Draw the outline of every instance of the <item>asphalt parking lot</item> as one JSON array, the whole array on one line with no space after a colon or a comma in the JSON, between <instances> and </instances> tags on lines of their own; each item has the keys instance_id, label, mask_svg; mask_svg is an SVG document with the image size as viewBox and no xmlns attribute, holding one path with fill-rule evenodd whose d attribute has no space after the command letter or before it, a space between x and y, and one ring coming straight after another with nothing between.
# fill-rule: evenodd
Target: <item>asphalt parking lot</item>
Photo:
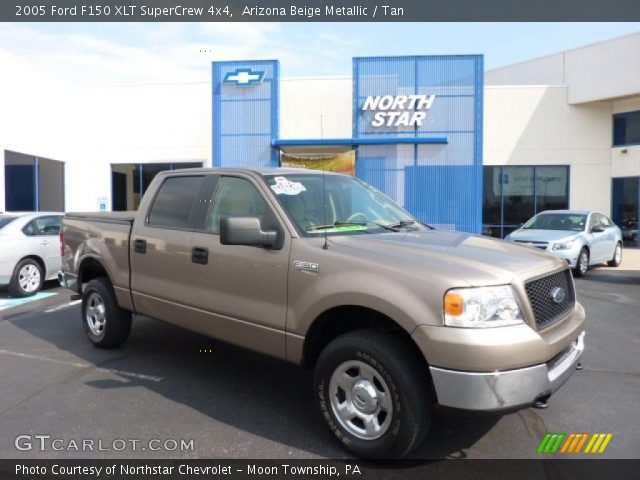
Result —
<instances>
[{"instance_id":1,"label":"asphalt parking lot","mask_svg":"<svg viewBox=\"0 0 640 480\"><path fill-rule=\"evenodd\" d=\"M313 407L310 373L286 363L232 347L150 319L136 317L131 338L124 348L110 351L93 348L82 331L78 302L70 302L69 293L50 284L45 291L53 294L26 304L14 305L0 311L0 458L136 458L140 457L207 458L343 458L346 454L333 443ZM464 416L438 412L426 442L415 454L415 458L537 458L536 447L546 432L610 432L614 434L603 458L639 458L640 452L640 251L628 251L622 269L596 268L584 279L576 279L579 299L585 307L589 319L584 366L551 400L546 410L529 409L503 416ZM14 443L17 435L50 435L63 450L17 450ZM193 440L193 450L154 451L144 446L151 440ZM78 452L69 443L88 439L101 442L106 450ZM114 450L116 439L127 439L127 449ZM139 440L134 451L130 439Z\"/></svg>"}]
</instances>

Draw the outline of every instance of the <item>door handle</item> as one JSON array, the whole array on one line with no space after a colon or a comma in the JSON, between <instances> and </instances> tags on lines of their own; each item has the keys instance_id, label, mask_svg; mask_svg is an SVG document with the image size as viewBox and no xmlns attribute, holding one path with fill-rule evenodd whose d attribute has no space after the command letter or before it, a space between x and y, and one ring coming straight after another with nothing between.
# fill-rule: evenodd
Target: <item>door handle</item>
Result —
<instances>
[{"instance_id":1,"label":"door handle","mask_svg":"<svg viewBox=\"0 0 640 480\"><path fill-rule=\"evenodd\" d=\"M191 257L192 263L200 264L205 265L208 263L208 249L204 247L192 247Z\"/></svg>"},{"instance_id":2,"label":"door handle","mask_svg":"<svg viewBox=\"0 0 640 480\"><path fill-rule=\"evenodd\" d=\"M145 254L147 245L146 240L142 239L136 239L134 242L134 249L136 253L138 253Z\"/></svg>"},{"instance_id":3,"label":"door handle","mask_svg":"<svg viewBox=\"0 0 640 480\"><path fill-rule=\"evenodd\" d=\"M47 240L43 240L42 242L41 240L41 245L45 245L43 246L49 245L50 242Z\"/></svg>"}]
</instances>

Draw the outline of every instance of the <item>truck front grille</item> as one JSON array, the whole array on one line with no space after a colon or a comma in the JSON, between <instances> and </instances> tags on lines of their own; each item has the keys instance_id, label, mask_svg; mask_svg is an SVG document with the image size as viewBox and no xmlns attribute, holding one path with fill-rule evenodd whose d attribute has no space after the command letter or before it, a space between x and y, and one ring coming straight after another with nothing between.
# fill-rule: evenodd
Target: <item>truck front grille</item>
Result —
<instances>
[{"instance_id":1,"label":"truck front grille","mask_svg":"<svg viewBox=\"0 0 640 480\"><path fill-rule=\"evenodd\" d=\"M530 281L525 284L525 289L535 317L535 321L539 330L549 327L570 313L575 308L575 293L573 280L569 269L544 277Z\"/></svg>"}]
</instances>

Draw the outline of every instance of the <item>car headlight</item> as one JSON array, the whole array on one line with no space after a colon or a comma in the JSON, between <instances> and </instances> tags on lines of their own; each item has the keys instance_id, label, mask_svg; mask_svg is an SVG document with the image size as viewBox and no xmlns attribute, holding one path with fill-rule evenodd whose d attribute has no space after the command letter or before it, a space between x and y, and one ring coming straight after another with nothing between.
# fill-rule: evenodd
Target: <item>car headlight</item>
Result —
<instances>
[{"instance_id":1,"label":"car headlight","mask_svg":"<svg viewBox=\"0 0 640 480\"><path fill-rule=\"evenodd\" d=\"M564 250L572 248L572 247L576 240L575 239L572 239L568 240L555 243L553 247L553 250Z\"/></svg>"},{"instance_id":2,"label":"car headlight","mask_svg":"<svg viewBox=\"0 0 640 480\"><path fill-rule=\"evenodd\" d=\"M446 326L474 328L483 328L504 326L524 323L522 315L512 287L508 285L499 286L451 289L444 296L444 322Z\"/></svg>"}]
</instances>

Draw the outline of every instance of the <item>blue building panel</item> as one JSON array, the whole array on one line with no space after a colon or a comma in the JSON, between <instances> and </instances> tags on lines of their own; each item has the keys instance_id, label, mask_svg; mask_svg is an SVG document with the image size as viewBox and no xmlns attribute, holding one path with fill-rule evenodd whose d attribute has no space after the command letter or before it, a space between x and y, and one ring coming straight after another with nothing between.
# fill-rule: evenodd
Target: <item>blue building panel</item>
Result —
<instances>
[{"instance_id":1,"label":"blue building panel","mask_svg":"<svg viewBox=\"0 0 640 480\"><path fill-rule=\"evenodd\" d=\"M417 139L414 145L363 145L357 148L356 175L381 190L421 220L445 228L480 233L482 224L482 124L483 92L483 58L479 55L449 55L439 56L375 57L353 59L353 135L356 145L359 138L390 138ZM422 124L410 126L375 126L373 122L376 111L362 109L369 96L436 95ZM419 139L446 136L448 144L421 144Z\"/></svg>"},{"instance_id":2,"label":"blue building panel","mask_svg":"<svg viewBox=\"0 0 640 480\"><path fill-rule=\"evenodd\" d=\"M279 127L278 111L279 101L279 62L275 60L252 60L244 61L213 62L213 166L273 167L279 165L279 154L272 146L272 142L278 137Z\"/></svg>"}]
</instances>

